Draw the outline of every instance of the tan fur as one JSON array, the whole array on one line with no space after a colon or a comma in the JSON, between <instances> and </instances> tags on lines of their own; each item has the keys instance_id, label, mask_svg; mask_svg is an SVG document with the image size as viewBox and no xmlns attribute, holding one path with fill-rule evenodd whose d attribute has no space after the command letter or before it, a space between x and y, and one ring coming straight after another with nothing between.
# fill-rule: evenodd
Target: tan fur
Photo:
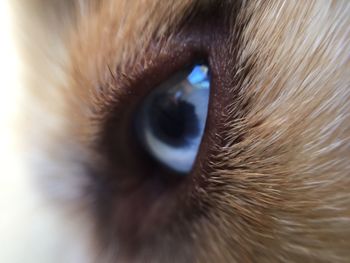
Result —
<instances>
[{"instance_id":1,"label":"tan fur","mask_svg":"<svg viewBox=\"0 0 350 263\"><path fill-rule=\"evenodd\" d=\"M97 165L102 157L90 145L99 136L109 109L123 100L123 95L132 89L132 83L160 59L167 56L176 45L176 35L188 18L195 20L198 14L218 1L160 1L95 0L67 1L16 0L13 9L21 29L18 33L25 70L22 82L27 91L23 119L27 169L31 181L28 192L36 192L47 217L36 216L35 223L54 222L48 232L63 248L52 246L41 257L34 253L27 256L30 262L112 262L116 260L142 262L348 262L350 254L350 123L350 4L346 1L242 1L236 15L233 8L225 11L232 21L225 46L232 56L223 56L221 48L209 50L227 65L226 73L231 74L231 92L237 94L221 114L223 130L214 139L196 173L206 182L199 183L194 179L193 195L196 200L190 207L204 206L207 214L190 221L171 222L172 232L159 229L160 240L150 245L152 253L147 250L136 251L131 260L120 252L118 241L107 239L102 247L97 233L101 227L93 211L95 196L87 191L93 183L86 174L87 166ZM50 258L50 255L66 247L73 247L66 257ZM45 243L39 234L29 232L28 237ZM110 71L117 68L121 78L114 79ZM59 235L55 229L69 230ZM81 244L75 252L75 243ZM39 213L31 210L27 214Z\"/></svg>"}]
</instances>

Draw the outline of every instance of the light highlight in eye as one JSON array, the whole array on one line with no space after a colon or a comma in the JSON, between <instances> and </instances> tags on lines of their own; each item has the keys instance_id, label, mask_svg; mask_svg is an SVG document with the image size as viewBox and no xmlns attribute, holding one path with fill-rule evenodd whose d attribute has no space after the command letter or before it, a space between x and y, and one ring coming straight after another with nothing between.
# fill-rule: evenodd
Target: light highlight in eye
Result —
<instances>
[{"instance_id":1,"label":"light highlight in eye","mask_svg":"<svg viewBox=\"0 0 350 263\"><path fill-rule=\"evenodd\" d=\"M136 122L137 133L141 142L150 155L162 165L170 169L180 173L188 173L194 164L204 131L207 116L210 86L209 73L209 68L205 65L195 65L190 71L180 72L162 84L147 96L140 108Z\"/></svg>"}]
</instances>

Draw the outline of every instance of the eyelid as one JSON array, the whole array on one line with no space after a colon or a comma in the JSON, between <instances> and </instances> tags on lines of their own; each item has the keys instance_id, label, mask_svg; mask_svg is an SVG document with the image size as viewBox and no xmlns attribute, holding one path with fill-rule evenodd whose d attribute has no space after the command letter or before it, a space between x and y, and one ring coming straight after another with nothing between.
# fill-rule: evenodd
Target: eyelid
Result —
<instances>
[{"instance_id":1,"label":"eyelid","mask_svg":"<svg viewBox=\"0 0 350 263\"><path fill-rule=\"evenodd\" d=\"M116 86L118 91L115 95L109 96L109 101L104 104L104 109L100 110L104 116L103 122L101 139L96 144L101 145L102 151L107 152L112 161L117 155L121 159L126 160L130 158L138 162L145 163L150 161L144 159L144 152L135 142L135 134L129 132L133 125L131 120L135 119L135 113L145 97L155 88L175 74L199 61L204 62L210 67L210 71L212 85L210 95L213 99L209 104L208 114L206 124L206 130L210 132L204 135L201 156L205 156L205 150L207 147L206 138L212 137L216 132L216 115L221 112L222 105L218 104L216 108L212 104L217 104L220 97L217 96L217 87L216 82L218 74L216 73L217 67L212 67L213 57L212 57L213 45L217 42L211 42L213 35L203 34L208 31L208 27L201 33L202 27L196 26L183 29L171 36L166 40L154 40L142 56L142 60L124 67L123 71L119 68L111 69L110 83L106 86ZM146 167L141 173L148 174ZM124 169L136 169L128 167ZM125 81L124 76L128 77Z\"/></svg>"},{"instance_id":2,"label":"eyelid","mask_svg":"<svg viewBox=\"0 0 350 263\"><path fill-rule=\"evenodd\" d=\"M144 55L142 60L135 65L129 65L127 68L127 74L120 71L120 69L107 68L110 75L109 81L101 85L110 86L115 86L119 90L110 96L103 97L104 102L98 110L100 116L103 116L100 140L95 142L102 147L103 151L107 151L113 155L117 154L128 156L132 155L127 145L133 145L132 141L134 135L129 133L130 128L132 125L129 121L133 119L137 107L147 95L156 87L184 68L188 68L194 61L199 61L206 60L207 54L207 50L203 48L201 41L178 36L168 41L164 47L162 42L155 42L147 51ZM111 142L119 145L119 149L116 149ZM128 76L127 80L124 79L124 75Z\"/></svg>"}]
</instances>

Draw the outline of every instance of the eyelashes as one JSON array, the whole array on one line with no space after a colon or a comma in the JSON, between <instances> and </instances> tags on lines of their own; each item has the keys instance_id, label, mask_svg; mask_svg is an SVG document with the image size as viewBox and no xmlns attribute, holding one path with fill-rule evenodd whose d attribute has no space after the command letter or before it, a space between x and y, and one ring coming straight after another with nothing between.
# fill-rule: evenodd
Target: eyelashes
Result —
<instances>
[{"instance_id":1,"label":"eyelashes","mask_svg":"<svg viewBox=\"0 0 350 263\"><path fill-rule=\"evenodd\" d=\"M193 66L190 71L185 70L172 76L148 95L143 102L139 110L135 127L140 142L145 147L146 151L162 165L178 173L186 174L190 171L195 161L204 131L208 108L210 86L209 71L207 64Z\"/></svg>"}]
</instances>

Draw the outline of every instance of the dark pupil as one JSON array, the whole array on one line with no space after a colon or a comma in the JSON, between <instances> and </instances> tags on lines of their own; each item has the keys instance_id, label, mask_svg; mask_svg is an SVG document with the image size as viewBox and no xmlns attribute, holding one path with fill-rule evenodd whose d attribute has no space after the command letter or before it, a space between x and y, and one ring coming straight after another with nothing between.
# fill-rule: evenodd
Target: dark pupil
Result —
<instances>
[{"instance_id":1,"label":"dark pupil","mask_svg":"<svg viewBox=\"0 0 350 263\"><path fill-rule=\"evenodd\" d=\"M159 139L168 144L174 146L180 146L188 143L188 139L195 138L199 133L199 127L198 118L195 112L195 106L183 100L177 99L173 96L169 96L168 94L160 94L155 96L150 106L150 122L152 131Z\"/></svg>"}]
</instances>

